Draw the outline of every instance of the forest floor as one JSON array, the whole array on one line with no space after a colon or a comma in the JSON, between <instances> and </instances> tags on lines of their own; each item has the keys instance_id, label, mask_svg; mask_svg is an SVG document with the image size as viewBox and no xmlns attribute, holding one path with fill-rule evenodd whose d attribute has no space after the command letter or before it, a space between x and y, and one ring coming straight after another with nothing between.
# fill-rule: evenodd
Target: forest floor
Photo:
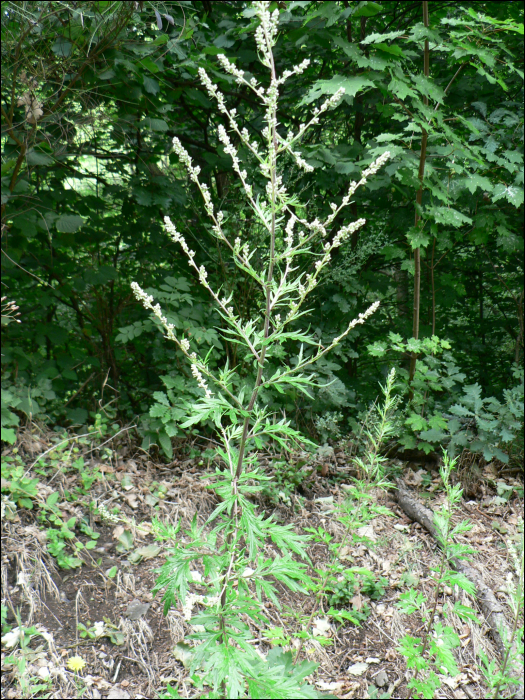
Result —
<instances>
[{"instance_id":1,"label":"forest floor","mask_svg":"<svg viewBox=\"0 0 525 700\"><path fill-rule=\"evenodd\" d=\"M215 464L202 456L176 456L170 466L153 460L129 443L112 444L112 450L95 450L81 440L59 445L35 465L38 456L60 441L60 436L30 427L20 431L17 443L2 451L2 698L143 698L170 697L167 686L178 688L178 697L201 697L187 670L192 629L178 606L163 616L162 594L151 596L158 570L168 555L169 544L159 547L150 530L153 517L173 525L180 519L187 529L195 515L202 525L216 505L216 496L205 486ZM352 567L364 567L374 574L376 585L356 592L341 606L361 622L339 624L327 616L328 605L314 612L312 633L302 648L302 657L320 665L308 680L317 690L339 698L408 697L406 659L397 650L403 635L422 636L422 617L400 613L395 604L410 585L432 601L434 590L431 571L439 562L439 550L433 537L404 513L392 493L378 492L373 496L393 514L378 516L367 525L365 534L375 546L349 543L341 550L340 559ZM471 500L464 500L452 521L470 520L473 529L458 538L477 552L470 562L496 596L510 628L513 620L505 593L507 576L513 571L508 545L517 535L518 518L523 515L523 481L502 473L500 464L476 464L466 459L463 473ZM345 441L316 460L315 455L265 456L266 472L275 475L275 487L259 497L257 513L273 514L276 521L291 524L299 534L306 528L323 528L340 541L345 532L334 511L345 497L345 485L351 483L351 444ZM459 676L442 676L436 698L485 698L488 689L479 667L479 650L484 650L489 660L501 661L487 624L465 623L450 612L445 621L443 614L456 600L476 608L476 602L458 588L445 588L437 603L436 617L454 628L462 643L454 650ZM264 612L272 628L252 628L256 648L263 656L278 642L286 649L300 646L297 636L312 613L315 596L292 593L278 584L280 609L267 600ZM444 501L444 494L435 461L403 464L403 481L415 501L434 511ZM93 501L119 507L137 527L102 522L89 505ZM315 568L327 566L330 556L327 546L313 543L308 552ZM76 672L67 661L80 657L86 664ZM290 483L278 477L286 468ZM267 555L277 551L268 544Z\"/></svg>"}]
</instances>

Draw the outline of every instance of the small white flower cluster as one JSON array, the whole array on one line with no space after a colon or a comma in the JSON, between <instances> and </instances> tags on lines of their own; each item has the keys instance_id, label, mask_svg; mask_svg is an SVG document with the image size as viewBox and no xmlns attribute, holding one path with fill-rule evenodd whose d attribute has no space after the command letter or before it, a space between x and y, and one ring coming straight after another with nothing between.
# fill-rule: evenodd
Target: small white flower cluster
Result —
<instances>
[{"instance_id":1,"label":"small white flower cluster","mask_svg":"<svg viewBox=\"0 0 525 700\"><path fill-rule=\"evenodd\" d=\"M176 230L169 216L165 216L164 221L167 232L175 242L179 242L184 251L188 257L188 264L194 268L197 272L202 285L207 288L213 297L230 318L233 318L233 307L227 305L231 299L225 302L220 300L207 281L208 273L204 266L197 267L194 261L195 252L189 248L182 234L176 231ZM236 238L234 250L247 266L249 263L249 257L250 253L248 243L243 247L242 256L239 251L240 245L240 239ZM151 308L168 329L170 325L162 315L159 315L160 309L159 305L152 307L153 298L149 297L151 300L151 306L145 304L147 308ZM217 226L220 227L224 214L220 211L217 215ZM182 341L179 342L176 338L172 337L168 334L171 339L175 339L186 353L188 350ZM144 299L141 299L144 304ZM156 311L157 307L159 312Z\"/></svg>"},{"instance_id":2,"label":"small white flower cluster","mask_svg":"<svg viewBox=\"0 0 525 700\"><path fill-rule=\"evenodd\" d=\"M329 216L325 225L329 225L335 218L340 210L349 204L351 198L358 188L365 184L369 176L376 173L389 159L391 155L390 151L385 151L382 155L377 158L368 168L363 171L361 178L358 182L354 181L351 182L347 193L338 208L337 205L331 204L332 214Z\"/></svg>"},{"instance_id":3,"label":"small white flower cluster","mask_svg":"<svg viewBox=\"0 0 525 700\"><path fill-rule=\"evenodd\" d=\"M282 176L277 176L274 181L270 180L267 184L266 189L267 196L270 201L274 201L274 192L275 194L275 199L279 198L283 201L287 192L286 187L282 186Z\"/></svg>"},{"instance_id":4,"label":"small white flower cluster","mask_svg":"<svg viewBox=\"0 0 525 700\"><path fill-rule=\"evenodd\" d=\"M215 605L219 600L219 596L205 596L197 594L191 593L187 593L185 601L182 611L186 621L190 621L192 614L192 610L195 604L198 603L208 606Z\"/></svg>"},{"instance_id":5,"label":"small white flower cluster","mask_svg":"<svg viewBox=\"0 0 525 700\"><path fill-rule=\"evenodd\" d=\"M292 214L288 222L285 230L286 234L285 241L288 247L292 247L294 242L293 231L295 224L297 220L296 216Z\"/></svg>"},{"instance_id":6,"label":"small white flower cluster","mask_svg":"<svg viewBox=\"0 0 525 700\"><path fill-rule=\"evenodd\" d=\"M270 3L260 1L253 4L257 14L260 19L260 24L255 33L255 38L258 49L262 55L260 58L262 64L269 68L271 67L273 59L271 49L275 42L278 28L279 16L279 10L276 8L272 15L268 10Z\"/></svg>"},{"instance_id":7,"label":"small white flower cluster","mask_svg":"<svg viewBox=\"0 0 525 700\"><path fill-rule=\"evenodd\" d=\"M272 160L274 155L274 151L273 134L275 133L277 125L276 109L278 104L279 94L278 85L276 80L272 78L266 94L265 102L267 108L265 114L265 121L267 125L262 133L264 137L268 139L269 155L270 160Z\"/></svg>"},{"instance_id":8,"label":"small white flower cluster","mask_svg":"<svg viewBox=\"0 0 525 700\"><path fill-rule=\"evenodd\" d=\"M277 84L283 84L287 79L293 75L299 75L304 72L310 63L310 59L305 59L302 63L295 66L290 70L285 70L281 76L277 81Z\"/></svg>"},{"instance_id":9,"label":"small white flower cluster","mask_svg":"<svg viewBox=\"0 0 525 700\"><path fill-rule=\"evenodd\" d=\"M380 301L376 301L364 312L359 314L358 318L351 322L350 327L352 328L359 324L363 324L367 318L368 318L378 309L380 305Z\"/></svg>"},{"instance_id":10,"label":"small white flower cluster","mask_svg":"<svg viewBox=\"0 0 525 700\"><path fill-rule=\"evenodd\" d=\"M293 156L298 167L306 172L311 172L314 170L313 166L309 165L302 157L300 152L294 151L289 147L291 143L299 138L306 129L306 125L302 124L300 127L298 135L294 137L293 131L289 131L286 138L282 137L276 132L277 141L282 144L282 145L278 152L282 150L286 150Z\"/></svg>"},{"instance_id":11,"label":"small white flower cluster","mask_svg":"<svg viewBox=\"0 0 525 700\"><path fill-rule=\"evenodd\" d=\"M376 301L364 312L359 314L357 318L352 320L344 333L334 339L328 349L338 344L340 340L344 337L356 326L363 323L377 310L380 305L380 301Z\"/></svg>"},{"instance_id":12,"label":"small white flower cluster","mask_svg":"<svg viewBox=\"0 0 525 700\"><path fill-rule=\"evenodd\" d=\"M120 521L120 518L116 515L107 510L104 504L100 504L98 507L99 514L103 520L106 520L110 522L117 523Z\"/></svg>"},{"instance_id":13,"label":"small white flower cluster","mask_svg":"<svg viewBox=\"0 0 525 700\"><path fill-rule=\"evenodd\" d=\"M313 275L309 273L307 274L306 275L306 280L308 283L307 292L311 291L316 285L317 284L317 280L314 275Z\"/></svg>"},{"instance_id":14,"label":"small white flower cluster","mask_svg":"<svg viewBox=\"0 0 525 700\"><path fill-rule=\"evenodd\" d=\"M159 303L154 305L154 300L152 296L147 294L136 282L132 282L131 286L137 299L143 303L144 307L151 310L161 322L167 331L167 337L178 342L173 332L174 325L169 323L163 314Z\"/></svg>"},{"instance_id":15,"label":"small white flower cluster","mask_svg":"<svg viewBox=\"0 0 525 700\"><path fill-rule=\"evenodd\" d=\"M306 172L313 172L314 168L314 167L309 164L304 160L299 152L295 151L291 151L291 152L295 159L297 166L302 169Z\"/></svg>"},{"instance_id":16,"label":"small white flower cluster","mask_svg":"<svg viewBox=\"0 0 525 700\"><path fill-rule=\"evenodd\" d=\"M192 159L177 137L173 137L173 146L182 163L186 166L192 181L196 183L200 190L204 200L206 210L208 214L214 222L212 229L216 236L222 240L226 240L223 231L222 233L221 225L224 219L224 214L221 210L214 217L214 209L208 186L206 184L199 181L200 167L192 165ZM172 223L166 225L169 233L175 242L180 242L183 248L190 258L193 258L194 252L189 250L182 235L178 233Z\"/></svg>"},{"instance_id":17,"label":"small white flower cluster","mask_svg":"<svg viewBox=\"0 0 525 700\"><path fill-rule=\"evenodd\" d=\"M345 92L345 87L340 87L331 97L326 100L320 107L313 110L315 117L311 122L311 124L316 124L319 120L319 115L323 112L336 106Z\"/></svg>"},{"instance_id":18,"label":"small white flower cluster","mask_svg":"<svg viewBox=\"0 0 525 700\"><path fill-rule=\"evenodd\" d=\"M258 150L258 145L256 141L250 142L248 132L245 126L241 132L234 118L236 112L235 108L229 112L226 106L223 94L218 89L212 82L204 69L200 66L199 73L201 81L206 88L210 96L215 98L218 104L219 110L227 116L231 127L240 137L246 145L259 160L261 157ZM226 69L238 78L241 72L222 54L218 56ZM263 101L265 101L264 92L263 88L257 88L256 80L253 78L249 83L243 79L242 81L254 90Z\"/></svg>"},{"instance_id":19,"label":"small white flower cluster","mask_svg":"<svg viewBox=\"0 0 525 700\"><path fill-rule=\"evenodd\" d=\"M291 320L298 308L302 303L304 299L317 284L317 276L325 265L330 261L332 249L338 247L351 234L366 223L366 219L360 219L339 230L331 244L327 241L323 247L324 255L314 263L315 271L314 275L307 274L305 278L307 283L306 287L299 281L298 288L299 296L297 300L291 302L289 312L287 316L287 321ZM313 235L319 231L326 236L326 231L317 219L308 226L314 231ZM362 323L368 316L360 315L355 323ZM371 312L370 308L366 313L372 314L378 306L376 306ZM290 239L284 239L288 242Z\"/></svg>"},{"instance_id":20,"label":"small white flower cluster","mask_svg":"<svg viewBox=\"0 0 525 700\"><path fill-rule=\"evenodd\" d=\"M159 304L153 305L154 300L153 297L142 290L136 282L132 282L131 286L137 299L142 302L145 308L152 310L157 317L166 329L168 339L175 341L190 360L192 365L191 369L192 373L197 380L198 384L205 392L208 399L213 395L202 375L201 370L207 371L206 367L203 363L199 362L195 352L189 353L190 346L189 341L185 338L178 340L174 333L174 325L169 323L164 315L163 315ZM210 290L215 299L223 306L211 289ZM205 270L202 266L200 270Z\"/></svg>"},{"instance_id":21,"label":"small white flower cluster","mask_svg":"<svg viewBox=\"0 0 525 700\"><path fill-rule=\"evenodd\" d=\"M202 284L206 287L208 287L207 277L208 273L203 265L201 265L199 269L199 279Z\"/></svg>"},{"instance_id":22,"label":"small white flower cluster","mask_svg":"<svg viewBox=\"0 0 525 700\"><path fill-rule=\"evenodd\" d=\"M313 234L321 233L321 235L323 238L327 236L327 231L324 225L316 218L314 221L309 224L308 223L308 227Z\"/></svg>"},{"instance_id":23,"label":"small white flower cluster","mask_svg":"<svg viewBox=\"0 0 525 700\"><path fill-rule=\"evenodd\" d=\"M218 130L219 140L223 143L225 152L231 156L233 163L234 170L237 172L242 182L247 195L251 200L253 193L252 186L246 182L247 174L246 170L241 170L240 166L240 162L238 158L236 149L231 142L229 137L223 125L219 124Z\"/></svg>"},{"instance_id":24,"label":"small white flower cluster","mask_svg":"<svg viewBox=\"0 0 525 700\"><path fill-rule=\"evenodd\" d=\"M226 240L223 232L221 226L224 220L224 214L222 211L218 211L216 218L216 221L212 227L214 234L221 240Z\"/></svg>"},{"instance_id":25,"label":"small white flower cluster","mask_svg":"<svg viewBox=\"0 0 525 700\"><path fill-rule=\"evenodd\" d=\"M21 319L15 318L20 315L19 308L14 301L9 301L3 304L7 297L4 296L0 298L3 305L2 312L2 319L6 318L14 320L18 323L21 323Z\"/></svg>"},{"instance_id":26,"label":"small white flower cluster","mask_svg":"<svg viewBox=\"0 0 525 700\"><path fill-rule=\"evenodd\" d=\"M375 162L362 172L362 177L366 180L369 176L373 175L390 159L391 155L390 151L385 151L382 155L377 158Z\"/></svg>"},{"instance_id":27,"label":"small white flower cluster","mask_svg":"<svg viewBox=\"0 0 525 700\"><path fill-rule=\"evenodd\" d=\"M268 178L271 176L271 167L269 163L265 162L261 162L259 165L262 175ZM263 137L267 135L267 130L263 129L262 133Z\"/></svg>"},{"instance_id":28,"label":"small white flower cluster","mask_svg":"<svg viewBox=\"0 0 525 700\"><path fill-rule=\"evenodd\" d=\"M366 183L368 176L377 172L391 156L390 152L386 151L363 172L362 177L358 182L353 181L351 182L347 193L338 207L336 203L330 203L331 213L322 225L317 219L310 223L302 219L297 219L300 223L310 230L310 239L320 232L323 238L327 235L327 229L333 222L340 211L349 204L351 198L357 189L361 186ZM352 233L365 223L365 219L361 219L347 226L342 228L334 238L331 248L337 247ZM304 243L304 234L299 233L300 242ZM326 244L324 250L327 252Z\"/></svg>"},{"instance_id":29,"label":"small white flower cluster","mask_svg":"<svg viewBox=\"0 0 525 700\"><path fill-rule=\"evenodd\" d=\"M198 185L204 200L206 212L212 217L214 210L210 192L208 187L205 183L201 183L198 178L200 171L200 166L192 166L192 159L177 137L173 137L173 143L174 149L182 162L186 167L190 175L190 178Z\"/></svg>"},{"instance_id":30,"label":"small white flower cluster","mask_svg":"<svg viewBox=\"0 0 525 700\"><path fill-rule=\"evenodd\" d=\"M242 244L240 237L236 237L234 242L233 251L236 256L244 265L249 266L249 262L250 258L253 254L250 250L249 243Z\"/></svg>"},{"instance_id":31,"label":"small white flower cluster","mask_svg":"<svg viewBox=\"0 0 525 700\"><path fill-rule=\"evenodd\" d=\"M192 363L191 371L196 380L197 380L198 386L204 390L207 398L209 398L213 395L199 369L195 363ZM196 353L192 353L190 357L194 360L196 360Z\"/></svg>"},{"instance_id":32,"label":"small white flower cluster","mask_svg":"<svg viewBox=\"0 0 525 700\"><path fill-rule=\"evenodd\" d=\"M289 131L286 140L277 133L277 140L281 143L281 147L278 151L278 153L284 150L288 151L294 158L298 167L308 172L312 172L314 168L307 163L302 157L300 153L291 149L292 143L301 137L305 130L309 127L319 122L320 115L325 111L335 106L339 101L345 92L345 88L341 87L329 98L318 108L314 108L314 117L306 124L301 124L297 133L294 137L293 131Z\"/></svg>"},{"instance_id":33,"label":"small white flower cluster","mask_svg":"<svg viewBox=\"0 0 525 700\"><path fill-rule=\"evenodd\" d=\"M309 273L305 275L306 286L299 281L298 286L299 297L296 301L292 301L290 305L290 310L286 318L287 323L292 318L295 312L304 300L304 299L313 289L317 283L317 272L313 275ZM316 269L320 265L321 261L316 261Z\"/></svg>"},{"instance_id":34,"label":"small white flower cluster","mask_svg":"<svg viewBox=\"0 0 525 700\"><path fill-rule=\"evenodd\" d=\"M165 216L164 219L165 227L168 233L174 242L178 242L181 246L189 259L188 264L192 265L196 267L195 263L193 263L193 259L195 255L195 251L191 250L188 246L183 235L179 233L176 229L169 216Z\"/></svg>"},{"instance_id":35,"label":"small white flower cluster","mask_svg":"<svg viewBox=\"0 0 525 700\"><path fill-rule=\"evenodd\" d=\"M332 244L333 248L340 246L343 241L345 240L359 228L363 226L367 222L362 218L340 229L334 238Z\"/></svg>"},{"instance_id":36,"label":"small white flower cluster","mask_svg":"<svg viewBox=\"0 0 525 700\"><path fill-rule=\"evenodd\" d=\"M219 54L217 57L225 71L237 78L237 83L242 84L243 82L247 82L244 77L244 71L239 69L223 54Z\"/></svg>"},{"instance_id":37,"label":"small white flower cluster","mask_svg":"<svg viewBox=\"0 0 525 700\"><path fill-rule=\"evenodd\" d=\"M244 143L250 148L254 155L259 156L259 144L255 140L250 143L249 134L247 128L244 126L240 133L241 138Z\"/></svg>"},{"instance_id":38,"label":"small white flower cluster","mask_svg":"<svg viewBox=\"0 0 525 700\"><path fill-rule=\"evenodd\" d=\"M217 100L219 108L221 112L228 112L224 101L224 97L217 87L213 84L211 80L207 74L204 68L200 67L198 71L201 81L206 88L209 94Z\"/></svg>"},{"instance_id":39,"label":"small white flower cluster","mask_svg":"<svg viewBox=\"0 0 525 700\"><path fill-rule=\"evenodd\" d=\"M233 161L234 170L239 171L240 169L240 164L239 160L237 156L237 152L234 147L231 143L230 139L223 125L219 123L218 129L218 133L219 139L225 147L225 152L229 154Z\"/></svg>"}]
</instances>

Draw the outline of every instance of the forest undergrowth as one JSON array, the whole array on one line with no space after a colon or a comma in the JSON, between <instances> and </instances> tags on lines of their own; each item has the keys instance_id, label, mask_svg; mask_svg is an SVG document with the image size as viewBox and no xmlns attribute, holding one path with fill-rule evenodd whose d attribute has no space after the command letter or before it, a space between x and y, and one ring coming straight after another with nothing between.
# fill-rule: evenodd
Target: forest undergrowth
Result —
<instances>
[{"instance_id":1,"label":"forest undergrowth","mask_svg":"<svg viewBox=\"0 0 525 700\"><path fill-rule=\"evenodd\" d=\"M323 450L260 454L260 463L271 480L267 489L253 495L256 512L308 535L308 591L289 593L277 583L277 600L264 600L265 623L248 621L256 651L292 678L300 676L299 687L306 697L409 697L409 685L421 689L411 697L434 697L437 686L458 697L518 697L521 662L516 653L523 635L523 483L500 475L504 465L491 462L476 471L477 499L461 498L461 485L472 482L472 456L465 452L455 464L446 460L408 463L386 458L378 448L389 432L388 401L368 416L361 433ZM206 673L189 671L197 622L189 619L193 608L205 612L210 604L199 585L204 569L193 565L187 603L163 616L160 600L152 595L160 566L170 554L156 539L152 522L179 523L187 535L204 524L219 501L208 487L217 461L212 444L194 445L192 459L183 445L170 466L150 459L123 432L110 442L100 433L86 437L52 434L33 424L20 431L16 446L3 450L2 515L3 564L2 649L3 697L92 697L108 692L107 697L205 697L210 691ZM496 599L508 645L497 641L497 630L482 616L473 584L449 568L446 561L465 554ZM384 475L396 480L400 473L413 501L435 513L438 539L401 508Z\"/></svg>"}]
</instances>

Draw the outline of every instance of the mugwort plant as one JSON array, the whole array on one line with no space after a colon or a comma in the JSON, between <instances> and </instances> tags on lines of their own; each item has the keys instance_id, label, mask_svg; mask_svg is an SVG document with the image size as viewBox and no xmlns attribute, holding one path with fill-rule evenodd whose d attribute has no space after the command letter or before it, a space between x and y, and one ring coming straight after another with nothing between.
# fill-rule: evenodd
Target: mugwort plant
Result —
<instances>
[{"instance_id":1,"label":"mugwort plant","mask_svg":"<svg viewBox=\"0 0 525 700\"><path fill-rule=\"evenodd\" d=\"M308 128L318 122L321 114L335 107L344 92L342 88L324 102L296 132L283 133L277 118L278 93L286 80L308 68L308 59L278 77L272 50L277 40L279 11L269 12L269 2L254 2L252 6L259 21L255 34L259 60L270 72L267 88L231 63L225 55L217 56L223 69L254 93L264 106L266 125L262 132L263 145L239 124L235 109L228 108L224 97L201 67L199 77L230 127L218 126L218 137L232 161L266 245L258 263L248 241L238 236L232 240L231 230L239 224L222 211L216 211L211 191L199 178L200 170L176 136L172 146L202 195L215 237L229 250L237 267L257 283L264 310L262 316L243 322L231 306L232 296L224 297L210 285L206 268L195 263L195 254L167 215L163 221L170 239L179 243L203 286L209 291L227 327L222 333L245 348L253 360L254 382L237 390L236 368L226 364L221 371L212 371L206 359L199 357L187 338L179 337L155 300L135 283L131 284L136 298L160 320L168 339L174 341L186 357L202 394L180 427L188 427L208 419L214 420L221 446L216 449L224 468L217 468L211 485L220 501L206 523L199 527L196 518L184 536L179 535L180 523L175 526L155 522L156 537L174 542L170 557L161 569L153 592L164 590L164 615L180 600L185 617L193 625L195 645L190 671L197 684L205 682L213 689L208 697L275 697L276 687L281 698L315 697L317 692L304 681L315 669L315 663L292 664L291 655L274 648L265 659L254 650L247 619L264 626L263 596L279 605L274 579L294 591L303 591L310 585L306 570L308 536L296 534L290 525L281 525L256 513L248 495L261 490L269 479L258 468L257 452L262 446L262 437L273 439L285 449L308 441L284 419L276 420L259 399L260 389L273 387L282 392L291 387L310 395L307 388L317 386L314 375L304 371L329 352L357 325L365 322L380 305L376 300L324 348L313 337L291 326L306 312L301 308L331 259L332 252L366 222L363 218L342 226L330 240L327 232L341 210L349 204L354 192L382 167L390 157L388 150L366 169L358 182L351 182L340 204L331 203L331 212L325 221L308 221L293 213L298 200L285 189L280 162L286 156L307 173L313 169L295 147ZM229 133L234 134L250 152L266 182L265 191L257 192L241 162ZM289 340L301 344L295 363L269 370L269 361L278 345ZM310 273L297 273L299 258L309 255L317 258ZM266 538L271 539L281 553L265 556ZM304 344L314 346L313 354L304 356ZM198 603L204 610L192 617L192 609ZM201 572L194 568L201 561Z\"/></svg>"}]
</instances>

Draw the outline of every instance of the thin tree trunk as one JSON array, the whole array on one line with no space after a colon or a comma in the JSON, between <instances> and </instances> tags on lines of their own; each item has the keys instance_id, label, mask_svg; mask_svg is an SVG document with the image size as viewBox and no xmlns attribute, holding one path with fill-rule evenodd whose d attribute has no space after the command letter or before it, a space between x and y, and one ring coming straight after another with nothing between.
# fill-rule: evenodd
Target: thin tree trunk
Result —
<instances>
[{"instance_id":1,"label":"thin tree trunk","mask_svg":"<svg viewBox=\"0 0 525 700\"><path fill-rule=\"evenodd\" d=\"M482 345L485 346L486 342L484 327L484 308L483 285L483 274L482 269L479 274L479 314L480 328L482 341Z\"/></svg>"},{"instance_id":2,"label":"thin tree trunk","mask_svg":"<svg viewBox=\"0 0 525 700\"><path fill-rule=\"evenodd\" d=\"M431 273L431 283L432 305L432 336L434 336L436 332L436 310L435 287L434 264L435 245L436 241L435 236L433 240L432 254L431 265L430 269Z\"/></svg>"},{"instance_id":3,"label":"thin tree trunk","mask_svg":"<svg viewBox=\"0 0 525 700\"><path fill-rule=\"evenodd\" d=\"M420 295L421 265L420 249L419 247L414 250L414 285L413 322L412 335L416 341L419 337ZM428 135L427 131L423 128L422 135L419 168L419 173L418 173L420 184L416 197L415 225L416 229L420 220L420 209L422 204L423 186ZM424 76L429 77L429 42L425 39L424 50ZM413 380L415 372L417 359L417 353L413 352L411 356L409 375L409 387ZM423 0L423 19L425 27L429 27L428 0ZM428 98L424 97L424 103L428 106ZM408 397L412 397L412 389Z\"/></svg>"},{"instance_id":4,"label":"thin tree trunk","mask_svg":"<svg viewBox=\"0 0 525 700\"><path fill-rule=\"evenodd\" d=\"M516 364L519 364L520 358L520 352L523 347L524 335L523 308L524 293L522 289L520 296L517 301L518 321L519 327L519 331L515 347L515 360Z\"/></svg>"}]
</instances>

